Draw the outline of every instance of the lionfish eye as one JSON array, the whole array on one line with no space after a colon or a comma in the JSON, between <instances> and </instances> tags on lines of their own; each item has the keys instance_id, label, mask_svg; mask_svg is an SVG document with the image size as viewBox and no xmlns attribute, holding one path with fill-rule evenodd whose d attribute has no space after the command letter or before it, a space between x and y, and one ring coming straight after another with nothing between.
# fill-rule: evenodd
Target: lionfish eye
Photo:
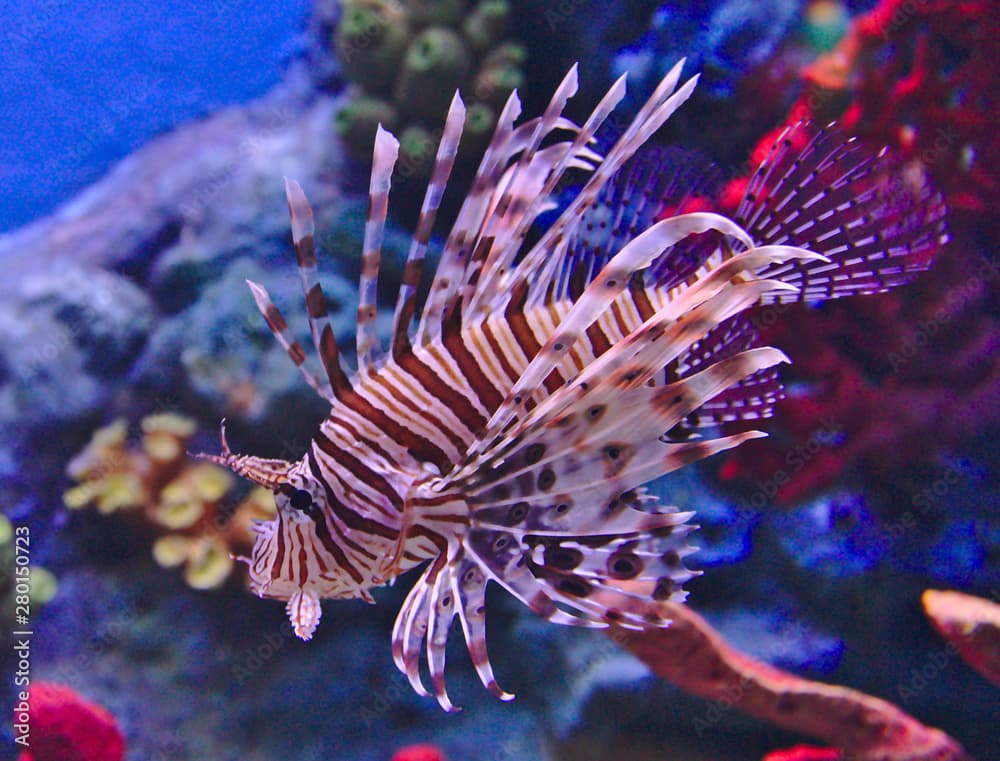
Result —
<instances>
[{"instance_id":1,"label":"lionfish eye","mask_svg":"<svg viewBox=\"0 0 1000 761\"><path fill-rule=\"evenodd\" d=\"M307 510L312 505L312 496L307 490L299 489L293 493L289 499L290 505L295 509L301 511Z\"/></svg>"}]
</instances>

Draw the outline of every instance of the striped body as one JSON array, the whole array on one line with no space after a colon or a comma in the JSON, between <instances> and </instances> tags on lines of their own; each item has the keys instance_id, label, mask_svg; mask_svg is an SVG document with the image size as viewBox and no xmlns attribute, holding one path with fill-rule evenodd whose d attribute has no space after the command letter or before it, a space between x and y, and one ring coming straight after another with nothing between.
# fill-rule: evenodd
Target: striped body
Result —
<instances>
[{"instance_id":1,"label":"striped body","mask_svg":"<svg viewBox=\"0 0 1000 761\"><path fill-rule=\"evenodd\" d=\"M279 555L251 568L256 576L288 579L293 590L307 577L323 580L328 568L340 568L362 589L380 585L387 579L437 555L452 535L461 534L468 523L468 507L459 496L438 508L444 519L423 519L420 532L400 543L406 501L413 500L411 511L425 508L413 494L414 485L453 468L481 431L540 346L544 344L573 304L564 300L529 310L512 320L500 313L456 333L455 339L416 349L411 354L389 361L356 384L354 397L336 401L299 466L304 477L331 490L326 496L327 511L315 542L303 542L292 535L274 549ZM625 294L596 323L587 342L577 347L550 382L562 385L562 379L576 373L650 317L663 299L660 292L643 290L640 294ZM289 548L305 545L315 548L315 568L306 572L296 567ZM362 545L348 539L358 530L365 536ZM341 596L329 590L323 597Z\"/></svg>"},{"instance_id":2,"label":"striped body","mask_svg":"<svg viewBox=\"0 0 1000 761\"><path fill-rule=\"evenodd\" d=\"M925 185L896 177L887 158L868 154L832 129L793 128L782 135L753 178L734 220L706 212L682 213L687 198L704 176L665 152L635 153L694 90L695 77L679 87L680 63L665 78L604 156L593 151L594 136L625 93L624 77L616 82L581 126L560 115L576 88L575 66L559 86L543 116L515 126L520 107L516 92L510 97L442 254L419 317L417 307L424 255L461 134L466 111L458 94L452 101L398 296L389 351L384 357L373 327L381 242L398 142L380 127L376 136L359 297L356 373L346 368L334 339L317 270L312 213L298 184L286 182L292 230L313 341L326 378L315 373L262 284L248 283L270 329L310 384L332 407L301 461L293 463L232 454L223 435L223 455L207 457L274 491L278 516L259 526L250 564L252 588L261 596L284 600L297 635L309 640L319 622L323 598L371 598L370 590L417 566L425 566L398 614L393 633L393 658L418 693L427 695L419 670L424 650L435 696L445 710L454 709L444 687L444 653L454 619L458 617L475 668L485 686L504 700L486 653L485 589L496 582L539 615L563 625L639 628L668 626L668 603L683 602L690 515L645 494L644 482L763 434L738 424L767 417L782 394L775 367L788 359L777 349L759 346L746 310L757 304L815 300L893 288L927 266L933 249L945 240L943 204ZM551 225L527 246L527 234L570 170L587 179Z\"/></svg>"}]
</instances>

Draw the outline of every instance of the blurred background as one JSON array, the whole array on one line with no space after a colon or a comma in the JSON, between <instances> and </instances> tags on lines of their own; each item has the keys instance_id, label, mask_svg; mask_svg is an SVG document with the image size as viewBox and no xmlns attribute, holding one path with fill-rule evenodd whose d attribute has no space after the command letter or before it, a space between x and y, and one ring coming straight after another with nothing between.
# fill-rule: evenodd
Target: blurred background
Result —
<instances>
[{"instance_id":1,"label":"blurred background","mask_svg":"<svg viewBox=\"0 0 1000 761\"><path fill-rule=\"evenodd\" d=\"M458 636L449 652L449 692L464 711L453 716L414 694L392 664L388 636L412 576L376 594L378 604L331 602L313 642L295 640L280 604L253 598L228 554L248 551L250 521L273 513L271 499L185 453L218 450L218 421L225 415L233 450L297 460L326 410L277 347L244 285L246 277L265 284L303 341L308 334L290 242L282 176L298 179L315 207L323 279L340 345L351 346L372 139L380 121L402 140L383 255L382 306L392 304L447 103L458 86L471 108L438 236L445 234L508 92L517 87L529 117L539 112L571 63L580 62L580 89L568 112L582 119L618 74L629 72L629 94L614 122L620 130L670 66L686 55L685 75L703 72L696 94L654 138L698 157L700 202L721 212L733 212L748 177L784 124L835 121L875 149L887 145L907 169L926 173L947 199L952 240L917 282L891 293L819 306L762 309L753 317L765 340L789 353L788 396L765 427L771 435L653 485L663 500L699 512L690 605L739 651L803 677L870 693L954 737L975 759L995 758L1000 736L1000 692L935 631L920 602L925 589L953 589L1000 603L1000 390L997 235L1000 147L994 125L1000 13L990 0L794 0L683 2L556 0L351 0L73 4L0 1L0 638L0 757L25 761L223 759L450 759L820 759L836 751L773 755L804 743L835 745L739 712L736 694L711 701L680 689L600 633L548 625L502 593L489 597L490 647L500 683L518 699L501 704L481 688ZM30 537L33 751L15 744L22 653L17 652L19 537Z\"/></svg>"}]
</instances>

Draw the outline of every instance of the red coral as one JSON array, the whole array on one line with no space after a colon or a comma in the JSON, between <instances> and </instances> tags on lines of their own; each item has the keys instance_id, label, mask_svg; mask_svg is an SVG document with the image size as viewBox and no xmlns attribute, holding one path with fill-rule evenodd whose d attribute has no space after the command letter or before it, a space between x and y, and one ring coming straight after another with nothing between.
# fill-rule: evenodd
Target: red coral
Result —
<instances>
[{"instance_id":1,"label":"red coral","mask_svg":"<svg viewBox=\"0 0 1000 761\"><path fill-rule=\"evenodd\" d=\"M445 761L445 757L442 751L435 746L430 744L417 744L404 747L397 751L393 756L391 761Z\"/></svg>"},{"instance_id":2,"label":"red coral","mask_svg":"<svg viewBox=\"0 0 1000 761\"><path fill-rule=\"evenodd\" d=\"M827 748L812 746L801 745L786 749L772 751L765 756L763 761L838 761L842 757L839 749L833 748Z\"/></svg>"},{"instance_id":3,"label":"red coral","mask_svg":"<svg viewBox=\"0 0 1000 761\"><path fill-rule=\"evenodd\" d=\"M877 145L890 145L905 161L919 161L931 171L953 207L984 213L1000 201L1000 183L994 173L1000 162L1000 144L991 118L997 108L995 83L1000 75L1000 60L995 54L995 41L1000 35L1000 17L992 0L921 0L883 0L873 11L859 17L835 50L817 59L802 72L808 87L790 111L790 119L813 118L823 121L837 117L847 131Z\"/></svg>"},{"instance_id":4,"label":"red coral","mask_svg":"<svg viewBox=\"0 0 1000 761\"><path fill-rule=\"evenodd\" d=\"M106 709L85 700L69 687L53 683L35 682L30 689L28 716L29 720L28 749L22 752L19 761L123 761L125 754L125 742L114 718ZM15 724L24 723L15 708Z\"/></svg>"},{"instance_id":5,"label":"red coral","mask_svg":"<svg viewBox=\"0 0 1000 761\"><path fill-rule=\"evenodd\" d=\"M887 144L906 166L920 167L946 195L954 240L917 284L893 293L828 304L817 310L791 308L779 315L771 308L756 315L765 342L783 348L795 363L796 391L777 407L779 435L741 447L720 475L747 478L765 486L779 473L789 474L789 459L797 465L794 476L764 490L779 501L793 501L831 484L847 466L857 466L870 478L883 478L890 472L926 463L1000 424L1000 325L1000 262L986 254L986 242L997 239L996 220L990 211L1000 205L1000 184L994 171L1000 164L1000 135L989 120L997 111L995 83L1000 75L994 42L1000 35L1000 17L991 0L947 1L882 0L874 10L857 18L835 50L820 57L801 72L806 88L789 110L785 125L805 119L822 124L837 118L848 132L877 147ZM795 455L826 422L833 421L840 429L839 437L805 458ZM724 212L735 211L748 181L738 176L723 189L718 202ZM783 126L764 135L753 152L754 160L762 158Z\"/></svg>"}]
</instances>

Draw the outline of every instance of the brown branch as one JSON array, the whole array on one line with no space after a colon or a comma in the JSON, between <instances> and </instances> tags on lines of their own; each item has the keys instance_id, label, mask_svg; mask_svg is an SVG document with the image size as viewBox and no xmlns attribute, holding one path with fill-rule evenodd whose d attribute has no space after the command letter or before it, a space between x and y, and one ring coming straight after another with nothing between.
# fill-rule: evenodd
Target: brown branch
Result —
<instances>
[{"instance_id":1,"label":"brown branch","mask_svg":"<svg viewBox=\"0 0 1000 761\"><path fill-rule=\"evenodd\" d=\"M925 611L935 627L943 637L956 647L959 654L976 670L995 684L1000 685L1000 605L981 598L952 591L926 590L922 598Z\"/></svg>"},{"instance_id":2,"label":"brown branch","mask_svg":"<svg viewBox=\"0 0 1000 761\"><path fill-rule=\"evenodd\" d=\"M968 761L970 757L957 742L939 730L925 726L892 704L849 688L810 681L764 663L735 650L701 617L687 606L671 604L673 623L669 628L637 632L612 629L612 638L639 658L657 675L696 695L731 706L790 730L811 736L841 748L844 761Z\"/></svg>"}]
</instances>

